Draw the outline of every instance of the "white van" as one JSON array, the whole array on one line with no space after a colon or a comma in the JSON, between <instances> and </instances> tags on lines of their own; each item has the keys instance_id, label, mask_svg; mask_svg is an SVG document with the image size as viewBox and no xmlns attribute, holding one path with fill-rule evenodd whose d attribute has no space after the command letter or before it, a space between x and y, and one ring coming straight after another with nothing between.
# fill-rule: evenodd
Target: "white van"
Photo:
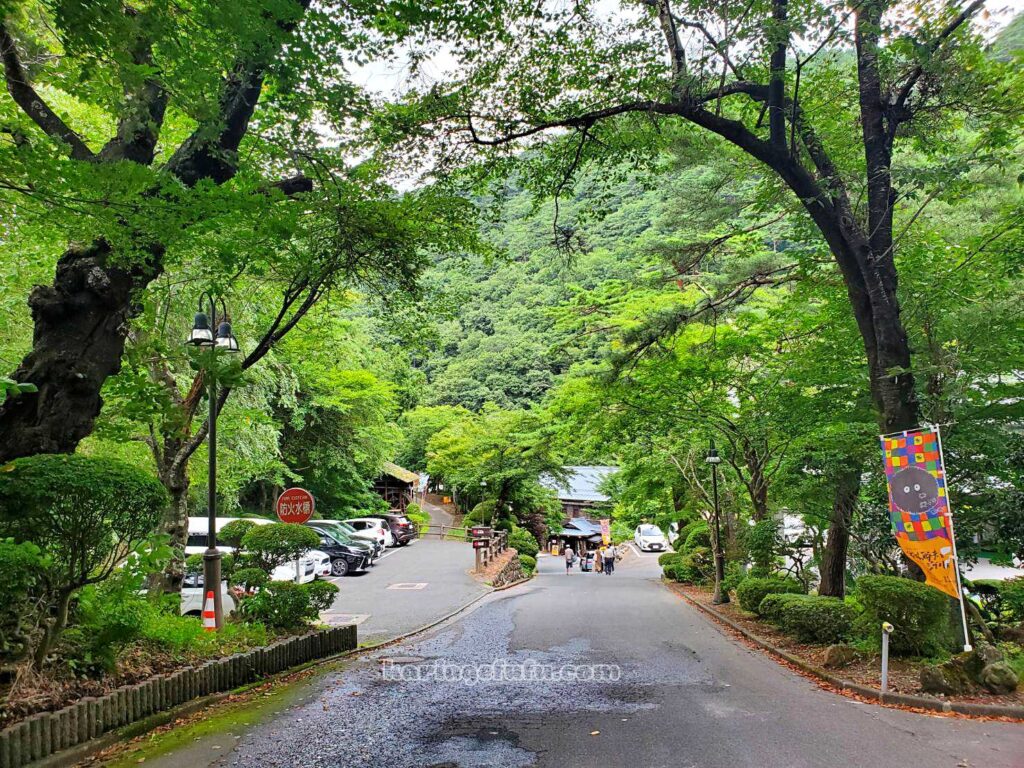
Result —
<instances>
[{"instance_id":1,"label":"white van","mask_svg":"<svg viewBox=\"0 0 1024 768\"><path fill-rule=\"evenodd\" d=\"M201 554L207 550L208 528L208 517L188 517L188 534L184 555ZM317 562L310 552L299 559L299 583L307 583L313 581L317 575ZM296 564L294 560L276 568L270 576L271 580L278 581L294 581L296 577ZM215 521L218 533L225 525L241 518L225 518L219 517ZM234 548L218 540L217 549L223 553L232 553ZM273 521L262 518L244 518L250 520L257 525L267 525Z\"/></svg>"}]
</instances>

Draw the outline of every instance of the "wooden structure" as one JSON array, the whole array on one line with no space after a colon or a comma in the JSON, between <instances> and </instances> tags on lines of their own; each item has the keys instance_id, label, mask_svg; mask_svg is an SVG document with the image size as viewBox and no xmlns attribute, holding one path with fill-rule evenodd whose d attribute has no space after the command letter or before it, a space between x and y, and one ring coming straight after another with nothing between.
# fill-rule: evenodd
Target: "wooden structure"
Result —
<instances>
[{"instance_id":1,"label":"wooden structure","mask_svg":"<svg viewBox=\"0 0 1024 768\"><path fill-rule=\"evenodd\" d=\"M419 475L390 462L385 462L382 474L374 481L373 490L387 502L392 512L405 514L408 504L412 502L420 480Z\"/></svg>"}]
</instances>

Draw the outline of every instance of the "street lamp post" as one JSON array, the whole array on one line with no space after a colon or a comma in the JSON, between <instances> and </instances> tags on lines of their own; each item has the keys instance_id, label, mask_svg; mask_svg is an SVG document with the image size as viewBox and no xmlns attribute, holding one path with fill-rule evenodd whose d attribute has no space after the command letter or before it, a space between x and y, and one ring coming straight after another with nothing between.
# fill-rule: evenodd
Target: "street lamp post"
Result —
<instances>
[{"instance_id":1,"label":"street lamp post","mask_svg":"<svg viewBox=\"0 0 1024 768\"><path fill-rule=\"evenodd\" d=\"M714 504L713 514L714 528L714 554L715 576L714 592L712 600L712 604L721 604L730 602L728 593L722 591L722 584L724 580L724 552L721 539L719 498L717 476L717 467L721 460L714 443L711 438L709 450L706 460L711 466L712 470L713 500Z\"/></svg>"},{"instance_id":2,"label":"street lamp post","mask_svg":"<svg viewBox=\"0 0 1024 768\"><path fill-rule=\"evenodd\" d=\"M214 596L215 623L218 630L223 626L223 606L221 588L221 554L217 547L216 510L216 427L218 413L216 376L208 372L209 379L208 386L209 407L208 426L208 524L207 549L204 554L204 591L212 591ZM209 293L204 293L200 298L192 329L187 343L202 348L213 348L230 352L239 352L239 346L233 335L224 301ZM221 312L219 318L216 309L219 301ZM212 330L216 326L216 335Z\"/></svg>"}]
</instances>

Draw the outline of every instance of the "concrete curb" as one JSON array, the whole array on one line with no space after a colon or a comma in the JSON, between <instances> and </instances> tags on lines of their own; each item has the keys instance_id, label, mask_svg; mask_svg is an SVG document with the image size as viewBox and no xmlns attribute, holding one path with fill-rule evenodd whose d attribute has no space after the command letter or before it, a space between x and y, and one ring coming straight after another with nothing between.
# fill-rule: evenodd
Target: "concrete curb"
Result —
<instances>
[{"instance_id":1,"label":"concrete curb","mask_svg":"<svg viewBox=\"0 0 1024 768\"><path fill-rule=\"evenodd\" d=\"M671 591L718 622L727 626L761 648L834 687L840 692L848 691L862 697L876 701L883 705L897 705L945 713L952 713L976 717L999 717L1024 720L1024 707L980 704L965 702L951 702L930 697L888 692L884 693L880 690L834 676L824 669L811 664L775 646L724 616L682 592L669 586Z\"/></svg>"}]
</instances>

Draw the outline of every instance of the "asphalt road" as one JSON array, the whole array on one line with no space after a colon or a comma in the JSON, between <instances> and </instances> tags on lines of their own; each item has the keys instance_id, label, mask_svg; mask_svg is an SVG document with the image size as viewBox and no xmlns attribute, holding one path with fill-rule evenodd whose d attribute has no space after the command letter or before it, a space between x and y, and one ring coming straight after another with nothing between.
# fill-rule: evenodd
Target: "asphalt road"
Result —
<instances>
[{"instance_id":1,"label":"asphalt road","mask_svg":"<svg viewBox=\"0 0 1024 768\"><path fill-rule=\"evenodd\" d=\"M475 581L467 572L474 566L474 552L467 543L418 538L408 546L390 549L365 573L331 579L340 589L331 609L320 616L323 622L334 625L354 622L359 625L359 643L371 643L405 634L451 613L485 592L487 588Z\"/></svg>"},{"instance_id":2,"label":"asphalt road","mask_svg":"<svg viewBox=\"0 0 1024 768\"><path fill-rule=\"evenodd\" d=\"M484 598L476 609L436 629L320 679L302 700L236 740L232 751L216 759L219 766L435 766L559 767L781 768L866 766L912 768L1021 768L1024 764L1024 725L964 720L922 715L863 704L826 691L730 638L660 584L655 556L629 557L613 575L565 573L561 558L541 557L539 576L531 584ZM579 675L600 664L614 682L567 682L541 678L570 669ZM509 662L501 682L481 682L497 659Z\"/></svg>"}]
</instances>

